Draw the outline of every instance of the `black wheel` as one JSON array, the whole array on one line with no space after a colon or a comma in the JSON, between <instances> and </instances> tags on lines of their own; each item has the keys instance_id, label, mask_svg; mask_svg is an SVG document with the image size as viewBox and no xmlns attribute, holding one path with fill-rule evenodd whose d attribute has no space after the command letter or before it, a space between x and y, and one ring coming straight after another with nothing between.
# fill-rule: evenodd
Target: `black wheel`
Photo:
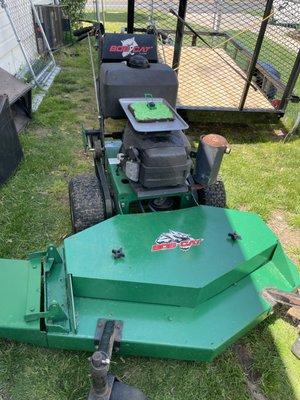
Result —
<instances>
[{"instance_id":1,"label":"black wheel","mask_svg":"<svg viewBox=\"0 0 300 400\"><path fill-rule=\"evenodd\" d=\"M212 185L202 189L198 190L198 200L200 204L205 205L223 208L227 207L226 206L226 193L224 184L220 177L218 177L217 181Z\"/></svg>"},{"instance_id":2,"label":"black wheel","mask_svg":"<svg viewBox=\"0 0 300 400\"><path fill-rule=\"evenodd\" d=\"M114 383L113 388L111 394L110 400L119 400L123 399L138 400L148 400L146 396L137 388L128 385L122 382L116 380Z\"/></svg>"},{"instance_id":3,"label":"black wheel","mask_svg":"<svg viewBox=\"0 0 300 400\"><path fill-rule=\"evenodd\" d=\"M71 217L72 227L74 232L78 232L83 230L105 220L105 208L102 190L98 178L93 174L85 174L74 177L69 184L69 193Z\"/></svg>"}]
</instances>

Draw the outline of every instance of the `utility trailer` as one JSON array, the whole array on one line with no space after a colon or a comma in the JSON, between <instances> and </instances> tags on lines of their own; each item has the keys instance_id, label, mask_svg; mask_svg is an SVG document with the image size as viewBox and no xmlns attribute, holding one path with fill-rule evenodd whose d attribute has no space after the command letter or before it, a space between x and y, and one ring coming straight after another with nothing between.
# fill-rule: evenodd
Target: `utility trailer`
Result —
<instances>
[{"instance_id":1,"label":"utility trailer","mask_svg":"<svg viewBox=\"0 0 300 400\"><path fill-rule=\"evenodd\" d=\"M291 20L299 17L295 7L285 7L285 2L251 0L246 2L241 1L217 0L206 1L188 0L163 1L157 0L130 0L123 3L122 11L127 14L127 22L126 31L131 33L144 31L152 27L158 34L160 59L168 64L178 73L179 83L178 109L189 114L226 121L242 121L250 117L253 122L275 122L284 115L288 102L298 102L300 97L295 94L294 89L300 70L300 43L290 37L297 27L274 27L273 18L279 12ZM107 13L110 13L110 2L106 2ZM174 11L180 19L171 15L170 10ZM120 6L123 2L118 2L118 11Z\"/></svg>"}]
</instances>

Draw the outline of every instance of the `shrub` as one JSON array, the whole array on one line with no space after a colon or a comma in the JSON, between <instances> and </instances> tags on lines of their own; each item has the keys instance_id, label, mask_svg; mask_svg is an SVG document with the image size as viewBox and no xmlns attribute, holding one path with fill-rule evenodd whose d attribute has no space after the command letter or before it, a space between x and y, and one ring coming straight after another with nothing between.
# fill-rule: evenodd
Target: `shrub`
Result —
<instances>
[{"instance_id":1,"label":"shrub","mask_svg":"<svg viewBox=\"0 0 300 400\"><path fill-rule=\"evenodd\" d=\"M86 0L61 0L61 5L62 5L66 6L68 15L70 17L71 21L72 24L76 23L80 19L83 17L83 14L85 6Z\"/></svg>"}]
</instances>

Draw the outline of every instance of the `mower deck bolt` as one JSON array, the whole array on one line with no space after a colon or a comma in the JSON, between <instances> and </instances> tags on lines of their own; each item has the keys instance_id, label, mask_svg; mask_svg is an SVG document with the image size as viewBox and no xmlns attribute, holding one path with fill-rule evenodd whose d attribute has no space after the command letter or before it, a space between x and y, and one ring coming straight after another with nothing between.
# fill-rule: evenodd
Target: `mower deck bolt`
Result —
<instances>
[{"instance_id":1,"label":"mower deck bolt","mask_svg":"<svg viewBox=\"0 0 300 400\"><path fill-rule=\"evenodd\" d=\"M113 249L112 252L114 259L118 259L126 257L125 256L125 255L122 249L123 248L118 248L120 249Z\"/></svg>"},{"instance_id":2,"label":"mower deck bolt","mask_svg":"<svg viewBox=\"0 0 300 400\"><path fill-rule=\"evenodd\" d=\"M238 233L234 231L235 232L229 232L228 234L228 238L229 236L232 240L236 241L237 240L241 240L242 238Z\"/></svg>"}]
</instances>

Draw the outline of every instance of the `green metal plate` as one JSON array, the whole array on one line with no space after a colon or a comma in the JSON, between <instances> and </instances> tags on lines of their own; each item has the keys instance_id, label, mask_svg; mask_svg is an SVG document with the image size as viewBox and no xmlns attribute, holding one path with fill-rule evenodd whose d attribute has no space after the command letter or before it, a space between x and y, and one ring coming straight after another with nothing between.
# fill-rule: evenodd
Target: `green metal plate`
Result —
<instances>
[{"instance_id":1,"label":"green metal plate","mask_svg":"<svg viewBox=\"0 0 300 400\"><path fill-rule=\"evenodd\" d=\"M262 265L269 261L277 244L277 239L258 215L231 210L203 206L168 212L126 215L119 215L66 239L64 243L67 272L73 276L74 297L84 297L194 307L240 280ZM156 240L163 234L171 230L190 235L197 243L185 251L178 245L174 248L157 251L155 247ZM112 251L120 248L124 251L125 258L114 259ZM235 230L241 235L242 240L233 241L227 235Z\"/></svg>"},{"instance_id":2,"label":"green metal plate","mask_svg":"<svg viewBox=\"0 0 300 400\"><path fill-rule=\"evenodd\" d=\"M1 284L0 297L0 337L6 337L14 340L46 346L46 336L44 332L40 332L40 320L25 322L25 316L40 311L41 287L41 270L40 259L33 259L24 261L18 260L8 260L0 259L0 280Z\"/></svg>"},{"instance_id":3,"label":"green metal plate","mask_svg":"<svg viewBox=\"0 0 300 400\"><path fill-rule=\"evenodd\" d=\"M259 265L266 257L267 247L272 244L275 237L256 215L201 207L196 210L188 209L173 213L151 214L151 224L143 224L144 231L138 230L140 237L127 233L138 220L120 217L111 219L113 228L98 231L102 224L66 240L65 244L79 245L75 254L57 250L51 245L45 253L37 253L27 261L9 260L0 260L0 280L1 284L0 299L2 306L0 310L0 337L49 347L93 351L96 325L99 318L121 320L124 325L121 344L121 353L125 355L142 355L146 356L209 361L267 316L272 310L272 306L261 296L264 289L275 288L289 292L300 286L299 271L284 254L281 245L276 242L269 260ZM143 251L137 256L140 263L134 264L131 269L127 259L115 260L111 266L121 278L120 286L129 284L132 293L124 294L126 301L93 297L93 290L98 289L102 270L112 273L97 262L101 259L100 248L102 252L102 260L111 260L103 243L117 245L121 238L131 261L131 249L136 250L134 243L137 239L142 241ZM185 252L178 247L147 254L152 235L163 226L163 221L178 224L190 223L190 233L210 233L214 240L209 242L212 252L206 254L205 245L209 239ZM163 303L145 302L145 298L157 299L161 281L168 302L174 293L168 292L166 282L178 282L182 278L189 289L197 284L182 273L182 269L190 272L195 279L201 278L212 290L212 294L192 308L188 303L181 307ZM51 306L52 300L56 300L67 314L71 329L56 329L50 318L49 310L44 310L40 302L41 292L41 263L42 259L45 273L45 306ZM223 243L223 233L229 226L242 234L242 241ZM91 273L89 262L94 262L95 287L91 286L87 273L84 278L76 275L74 265L82 272ZM143 298L139 302L134 299L135 294L143 296L137 289L143 277L148 280ZM74 297L69 271L65 270L66 263L69 270L73 270L73 283L84 281L87 286L74 288ZM226 215L228 225L219 226L220 230L214 231L211 226L224 221L222 214ZM170 261L156 265L151 257L163 257L161 261L171 257ZM225 269L233 259L238 267ZM165 267L176 272L168 277ZM220 248L229 252L216 254ZM235 284L227 284L235 276ZM112 238L108 236L112 231L117 235ZM257 260L257 265L253 268L252 261ZM208 254L215 263L209 263ZM174 286L181 293L182 287ZM118 292L111 291L112 298ZM40 311L41 317L33 316ZM245 261L241 265L239 256ZM254 253L261 250L260 256ZM132 280L125 281L124 276ZM87 288L91 290L91 295L87 292ZM134 300L128 301L130 295ZM218 271L213 270L218 266Z\"/></svg>"},{"instance_id":4,"label":"green metal plate","mask_svg":"<svg viewBox=\"0 0 300 400\"><path fill-rule=\"evenodd\" d=\"M81 298L75 298L75 305L80 322L77 336L53 334L48 335L49 346L82 350L93 350L95 328L98 318L122 320L124 324L120 353L126 355L136 355L202 361L210 361L227 347L266 317L272 310L271 305L260 296L264 288L275 287L282 290L291 291L300 283L297 270L282 253L280 246L278 246L276 252L286 259L280 266L287 274L288 279L280 272L276 263L277 257L241 280L236 284L203 303L196 308L181 307Z\"/></svg>"}]
</instances>

